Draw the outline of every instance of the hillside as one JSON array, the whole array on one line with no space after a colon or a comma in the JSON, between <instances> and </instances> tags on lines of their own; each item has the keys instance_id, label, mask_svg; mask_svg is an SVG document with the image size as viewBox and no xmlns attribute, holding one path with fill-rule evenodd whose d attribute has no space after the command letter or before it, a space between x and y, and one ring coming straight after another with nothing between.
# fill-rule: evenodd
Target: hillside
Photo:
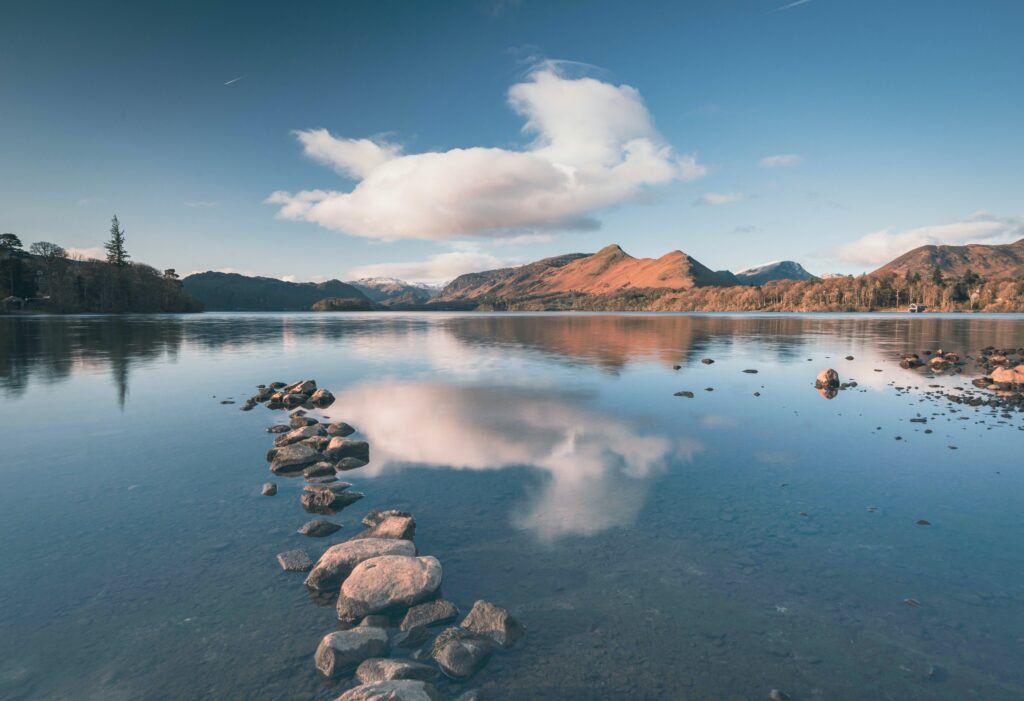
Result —
<instances>
[{"instance_id":1,"label":"hillside","mask_svg":"<svg viewBox=\"0 0 1024 701\"><path fill-rule=\"evenodd\" d=\"M504 300L565 294L605 295L632 289L669 289L682 290L705 286L727 286L733 283L729 278L708 268L681 251L673 251L657 259L635 258L626 253L617 245L610 245L591 255L575 254L546 259L522 266L460 276L444 288L438 301L462 301L488 299Z\"/></svg>"},{"instance_id":2,"label":"hillside","mask_svg":"<svg viewBox=\"0 0 1024 701\"><path fill-rule=\"evenodd\" d=\"M734 275L740 284L755 285L761 285L771 281L786 280L813 280L817 278L795 261L776 261L742 271Z\"/></svg>"},{"instance_id":3,"label":"hillside","mask_svg":"<svg viewBox=\"0 0 1024 701\"><path fill-rule=\"evenodd\" d=\"M872 276L894 274L900 276L918 274L923 278L930 277L937 266L946 277L962 277L969 271L989 279L1018 278L1024 276L1024 238L1012 244L994 245L972 244L959 246L945 245L926 245L909 251L873 272Z\"/></svg>"},{"instance_id":4,"label":"hillside","mask_svg":"<svg viewBox=\"0 0 1024 701\"><path fill-rule=\"evenodd\" d=\"M319 283L297 283L262 277L250 277L232 273L210 272L192 274L182 281L186 292L202 302L207 311L309 311L315 303L325 299L347 299L356 301L362 308L371 309L373 304L363 293L351 286L336 280Z\"/></svg>"}]
</instances>

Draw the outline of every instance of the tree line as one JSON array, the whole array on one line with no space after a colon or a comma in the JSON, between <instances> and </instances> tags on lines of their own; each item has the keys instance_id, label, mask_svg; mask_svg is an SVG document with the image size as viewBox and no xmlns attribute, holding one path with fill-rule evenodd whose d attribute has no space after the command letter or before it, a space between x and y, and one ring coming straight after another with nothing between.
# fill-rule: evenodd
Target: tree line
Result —
<instances>
[{"instance_id":1,"label":"tree line","mask_svg":"<svg viewBox=\"0 0 1024 701\"><path fill-rule=\"evenodd\" d=\"M113 313L134 312L201 312L202 305L183 291L179 277L174 269L159 271L151 266L132 261L125 244L125 232L116 215L112 218L108 241L104 244L106 259L102 261L71 256L63 246L47 241L33 242L26 252L20 237L12 233L0 234L0 298L6 311L21 309L28 311Z\"/></svg>"}]
</instances>

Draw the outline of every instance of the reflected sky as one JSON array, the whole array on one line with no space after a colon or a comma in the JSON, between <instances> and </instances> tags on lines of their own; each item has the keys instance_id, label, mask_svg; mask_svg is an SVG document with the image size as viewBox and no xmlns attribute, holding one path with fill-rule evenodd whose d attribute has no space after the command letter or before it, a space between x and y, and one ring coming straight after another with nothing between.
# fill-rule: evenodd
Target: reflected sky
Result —
<instances>
[{"instance_id":1,"label":"reflected sky","mask_svg":"<svg viewBox=\"0 0 1024 701\"><path fill-rule=\"evenodd\" d=\"M512 522L547 541L563 535L592 535L610 527L633 523L642 506L650 477L664 470L670 457L675 464L687 463L702 448L698 440L645 433L632 421L586 407L587 397L541 389L528 390L498 386L465 386L391 381L365 384L340 394L328 417L353 422L374 446L369 473L418 468L444 468L491 470L523 466L537 468L545 473L536 492L529 494L524 504L512 505Z\"/></svg>"}]
</instances>

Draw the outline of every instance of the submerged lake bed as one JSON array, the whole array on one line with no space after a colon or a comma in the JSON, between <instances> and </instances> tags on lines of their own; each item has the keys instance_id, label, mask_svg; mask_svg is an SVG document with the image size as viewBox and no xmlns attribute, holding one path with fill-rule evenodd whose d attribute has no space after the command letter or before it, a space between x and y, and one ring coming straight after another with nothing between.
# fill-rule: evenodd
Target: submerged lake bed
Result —
<instances>
[{"instance_id":1,"label":"submerged lake bed","mask_svg":"<svg viewBox=\"0 0 1024 701\"><path fill-rule=\"evenodd\" d=\"M0 698L100 698L334 699L353 684L322 679L312 663L317 643L338 624L333 606L312 598L299 573L281 572L276 553L302 547L313 557L362 530L359 520L371 509L403 509L416 516L416 546L444 566L443 594L465 614L479 598L507 607L527 628L526 636L466 682L437 682L446 699L479 688L487 699L766 699L777 688L793 699L1015 699L1024 697L1021 631L1024 627L1023 413L945 400L980 374L969 362L958 375L900 368L900 354L940 348L973 357L983 347L1024 348L1024 315L433 314L212 314L173 316L0 318L0 421L4 427L0 524L4 577L0 578ZM295 533L311 517L298 504L305 480L275 476L267 470L268 428L288 415L261 407L238 411L258 383L315 378L337 401L310 416L350 423L371 446L371 463L344 475L366 497L332 519L344 526L330 537L313 539ZM853 385L828 400L814 389L815 376L828 366ZM260 496L268 480L279 485L276 497Z\"/></svg>"}]
</instances>

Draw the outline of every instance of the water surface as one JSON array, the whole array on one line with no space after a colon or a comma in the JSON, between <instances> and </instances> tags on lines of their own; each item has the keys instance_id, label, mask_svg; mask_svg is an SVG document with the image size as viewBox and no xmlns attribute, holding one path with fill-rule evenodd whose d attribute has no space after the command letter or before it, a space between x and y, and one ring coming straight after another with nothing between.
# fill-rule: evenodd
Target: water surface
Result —
<instances>
[{"instance_id":1,"label":"water surface","mask_svg":"<svg viewBox=\"0 0 1024 701\"><path fill-rule=\"evenodd\" d=\"M314 555L356 532L366 510L395 507L416 514L418 547L444 563L444 595L466 612L481 597L510 608L530 630L520 646L496 656L470 683L441 683L445 695L482 687L490 699L758 699L779 687L796 699L1023 699L1024 527L1024 415L939 402L926 391L966 385L971 375L932 378L898 368L898 353L941 347L967 354L985 346L1024 347L1024 316L711 315L208 314L192 316L0 318L0 424L3 428L0 503L0 699L332 699L348 686L319 679L311 662L316 643L335 626L333 610L312 601L299 576L281 572L274 554L300 546ZM297 503L303 480L271 477L264 456L280 412L238 409L257 383L311 377L339 397L326 416L352 423L372 444L373 461L349 479L368 497L337 517L346 526L333 537L314 541L294 532L308 517ZM812 387L816 371L829 365L859 385L826 401ZM258 496L268 478L280 484L278 497Z\"/></svg>"}]
</instances>

